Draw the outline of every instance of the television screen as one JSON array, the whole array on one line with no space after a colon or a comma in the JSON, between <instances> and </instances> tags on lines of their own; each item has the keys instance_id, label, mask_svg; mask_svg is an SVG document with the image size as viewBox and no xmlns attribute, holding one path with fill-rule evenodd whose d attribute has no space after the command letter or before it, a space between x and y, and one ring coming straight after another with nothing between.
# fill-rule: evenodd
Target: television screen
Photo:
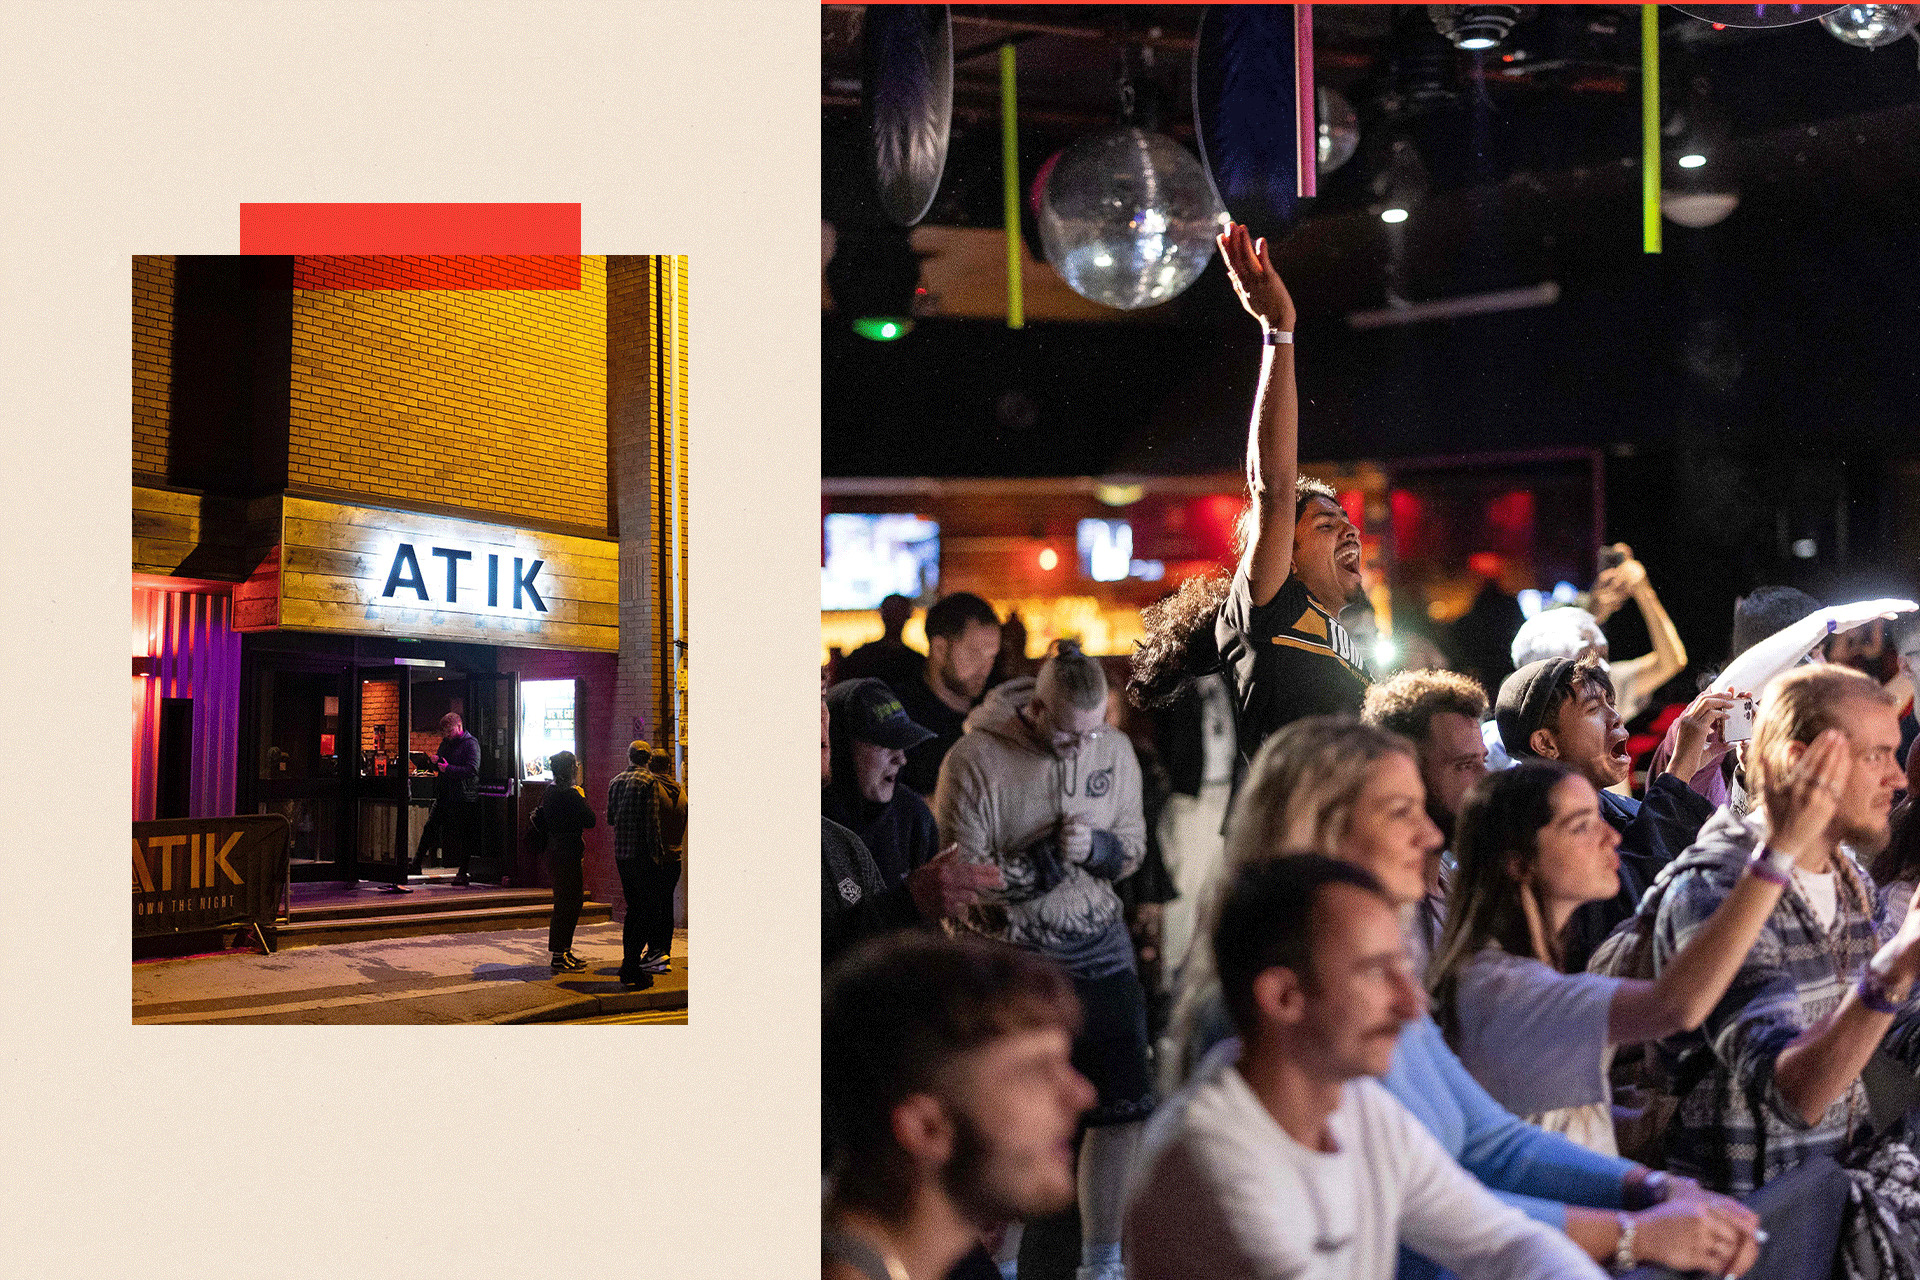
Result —
<instances>
[{"instance_id":1,"label":"television screen","mask_svg":"<svg viewBox=\"0 0 1920 1280\"><path fill-rule=\"evenodd\" d=\"M1083 576L1099 582L1117 582L1128 578L1132 563L1132 534L1130 522L1121 520L1081 519L1078 523L1077 535L1080 569Z\"/></svg>"},{"instance_id":2,"label":"television screen","mask_svg":"<svg viewBox=\"0 0 1920 1280\"><path fill-rule=\"evenodd\" d=\"M873 610L891 593L917 601L931 601L938 589L939 524L908 514L832 514L825 515L823 533L825 555L822 573L822 610Z\"/></svg>"}]
</instances>

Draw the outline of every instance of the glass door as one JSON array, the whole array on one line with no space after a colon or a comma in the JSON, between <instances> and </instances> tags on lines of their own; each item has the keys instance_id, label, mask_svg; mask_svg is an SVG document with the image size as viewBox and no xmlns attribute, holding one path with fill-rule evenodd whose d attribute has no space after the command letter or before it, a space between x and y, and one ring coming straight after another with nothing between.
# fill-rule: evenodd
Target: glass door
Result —
<instances>
[{"instance_id":1,"label":"glass door","mask_svg":"<svg viewBox=\"0 0 1920 1280\"><path fill-rule=\"evenodd\" d=\"M471 876L505 885L538 883L539 868L521 859L518 795L520 771L518 728L519 676L515 673L477 673L466 676L465 729L479 740L481 758L479 780L481 816L479 845L473 861Z\"/></svg>"},{"instance_id":2,"label":"glass door","mask_svg":"<svg viewBox=\"0 0 1920 1280\"><path fill-rule=\"evenodd\" d=\"M407 667L354 667L356 711L348 801L352 815L353 859L347 879L365 879L392 885L404 884L411 847L406 843L409 788L408 752L411 715Z\"/></svg>"},{"instance_id":3,"label":"glass door","mask_svg":"<svg viewBox=\"0 0 1920 1280\"><path fill-rule=\"evenodd\" d=\"M291 829L290 878L296 881L350 879L351 844L345 837L343 787L353 756L348 728L348 678L344 667L263 660L254 670L251 693L254 754L247 767L255 812L286 816Z\"/></svg>"}]
</instances>

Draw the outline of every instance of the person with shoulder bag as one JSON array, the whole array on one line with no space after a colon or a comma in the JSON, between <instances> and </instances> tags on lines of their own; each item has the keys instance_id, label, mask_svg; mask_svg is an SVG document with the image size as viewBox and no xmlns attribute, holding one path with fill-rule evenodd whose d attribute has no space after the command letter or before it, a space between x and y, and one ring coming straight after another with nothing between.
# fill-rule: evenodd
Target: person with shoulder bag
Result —
<instances>
[{"instance_id":1,"label":"person with shoulder bag","mask_svg":"<svg viewBox=\"0 0 1920 1280\"><path fill-rule=\"evenodd\" d=\"M571 973L585 970L589 965L570 949L584 899L584 830L594 827L598 821L581 788L576 785L577 761L573 753L562 750L550 759L553 782L531 822L536 847L544 841L552 877L554 902L549 929L549 947L553 973Z\"/></svg>"}]
</instances>

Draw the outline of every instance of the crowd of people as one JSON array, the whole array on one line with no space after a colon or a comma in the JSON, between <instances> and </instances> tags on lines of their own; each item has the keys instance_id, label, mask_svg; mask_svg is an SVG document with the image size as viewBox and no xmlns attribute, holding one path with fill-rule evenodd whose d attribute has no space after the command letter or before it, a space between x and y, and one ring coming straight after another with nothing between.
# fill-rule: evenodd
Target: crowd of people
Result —
<instances>
[{"instance_id":1,"label":"crowd of people","mask_svg":"<svg viewBox=\"0 0 1920 1280\"><path fill-rule=\"evenodd\" d=\"M1031 675L1006 670L1001 620L983 598L953 593L928 609L924 655L901 638L912 603L888 602L885 637L840 659L822 698L824 1273L838 1280L1123 1280L1223 1277L1558 1277L1630 1272L1859 1278L1920 1276L1920 1167L1907 1117L1920 1098L1920 832L1914 691L1920 679L1920 616L1907 600L1822 604L1792 587L1756 588L1737 602L1727 661L1676 708L1638 788L1626 729L1689 664L1685 647L1630 549L1617 546L1586 607L1548 610L1510 632L1512 671L1496 681L1417 665L1376 681L1340 614L1361 595L1360 536L1331 490L1299 475L1292 302L1265 249L1237 225L1220 238L1233 285L1263 336L1239 560L1230 574L1190 579L1146 615L1147 635L1123 673L1061 641ZM1653 652L1612 663L1599 622L1631 599L1648 625Z\"/></svg>"}]
</instances>

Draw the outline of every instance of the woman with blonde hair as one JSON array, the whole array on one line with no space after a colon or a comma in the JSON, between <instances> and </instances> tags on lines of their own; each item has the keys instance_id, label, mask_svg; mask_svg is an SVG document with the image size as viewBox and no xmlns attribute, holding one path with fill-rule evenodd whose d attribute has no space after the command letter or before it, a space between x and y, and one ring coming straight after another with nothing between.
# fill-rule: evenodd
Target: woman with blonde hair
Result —
<instances>
[{"instance_id":1,"label":"woman with blonde hair","mask_svg":"<svg viewBox=\"0 0 1920 1280\"><path fill-rule=\"evenodd\" d=\"M1536 1219L1560 1229L1597 1261L1658 1263L1676 1269L1738 1273L1754 1256L1755 1216L1738 1203L1702 1190L1694 1183L1591 1151L1518 1120L1490 1097L1461 1066L1428 1016L1403 1029L1384 1086L1422 1121L1453 1157L1491 1189ZM1424 789L1411 744L1397 735L1344 718L1312 717L1289 724L1261 746L1228 822L1226 863L1229 871L1264 858L1311 850L1365 867L1408 913L1424 894L1426 859L1440 847L1441 834L1425 813ZM1191 966L1185 1021L1192 1030L1188 1048L1204 1049L1208 1029L1226 1025L1210 960ZM1223 1042L1213 1052L1232 1053L1236 1047Z\"/></svg>"}]
</instances>

